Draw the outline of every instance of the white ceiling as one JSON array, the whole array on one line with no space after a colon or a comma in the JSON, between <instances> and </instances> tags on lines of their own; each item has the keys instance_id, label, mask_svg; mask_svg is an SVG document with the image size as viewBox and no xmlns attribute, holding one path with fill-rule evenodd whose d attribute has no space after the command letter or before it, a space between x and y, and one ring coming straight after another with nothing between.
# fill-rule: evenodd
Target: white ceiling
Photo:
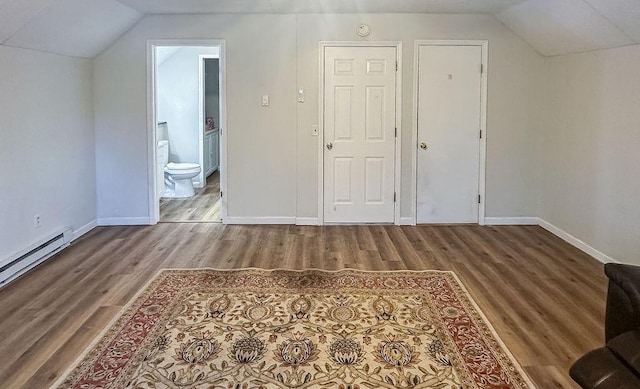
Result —
<instances>
[{"instance_id":1,"label":"white ceiling","mask_svg":"<svg viewBox=\"0 0 640 389\"><path fill-rule=\"evenodd\" d=\"M146 14L171 13L465 13L493 15L542 54L552 56L640 43L640 0L0 0L0 44L82 57L92 58L104 50Z\"/></svg>"},{"instance_id":2,"label":"white ceiling","mask_svg":"<svg viewBox=\"0 0 640 389\"><path fill-rule=\"evenodd\" d=\"M640 23L640 0L529 0L508 8L495 16L545 56L550 56L623 46L638 43Z\"/></svg>"},{"instance_id":3,"label":"white ceiling","mask_svg":"<svg viewBox=\"0 0 640 389\"><path fill-rule=\"evenodd\" d=\"M140 12L114 0L0 0L0 43L9 46L20 47L72 56L90 58L94 57L108 47L121 35L141 19L144 15Z\"/></svg>"},{"instance_id":4,"label":"white ceiling","mask_svg":"<svg viewBox=\"0 0 640 389\"><path fill-rule=\"evenodd\" d=\"M118 0L121 2L144 13L306 13L429 13L477 13L492 14L504 9L508 6L522 2L524 0Z\"/></svg>"}]
</instances>

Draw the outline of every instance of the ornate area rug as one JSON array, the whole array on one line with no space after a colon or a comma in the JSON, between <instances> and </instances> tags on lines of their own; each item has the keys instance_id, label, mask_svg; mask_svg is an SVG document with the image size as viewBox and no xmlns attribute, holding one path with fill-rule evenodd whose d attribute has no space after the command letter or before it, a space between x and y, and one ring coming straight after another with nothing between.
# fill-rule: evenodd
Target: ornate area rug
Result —
<instances>
[{"instance_id":1,"label":"ornate area rug","mask_svg":"<svg viewBox=\"0 0 640 389\"><path fill-rule=\"evenodd\" d=\"M329 272L316 270L298 271L248 269L228 271L195 269L191 270L163 270L144 288L56 385L63 388L221 388L225 389L276 388L328 388L351 389L380 388L533 388L532 384L506 349L469 295L453 273L436 271L412 272L367 272L348 270Z\"/></svg>"}]
</instances>

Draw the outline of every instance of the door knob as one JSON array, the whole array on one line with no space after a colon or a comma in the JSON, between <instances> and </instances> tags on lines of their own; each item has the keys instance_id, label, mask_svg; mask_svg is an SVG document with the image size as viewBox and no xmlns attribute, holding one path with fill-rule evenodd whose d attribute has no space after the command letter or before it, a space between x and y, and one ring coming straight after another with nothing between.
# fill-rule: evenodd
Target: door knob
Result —
<instances>
[{"instance_id":1,"label":"door knob","mask_svg":"<svg viewBox=\"0 0 640 389\"><path fill-rule=\"evenodd\" d=\"M328 142L326 146L328 150L331 150L333 148L333 144L330 142Z\"/></svg>"},{"instance_id":2,"label":"door knob","mask_svg":"<svg viewBox=\"0 0 640 389\"><path fill-rule=\"evenodd\" d=\"M420 148L424 149L425 151L428 147L427 144L425 142L421 142L420 144Z\"/></svg>"}]
</instances>

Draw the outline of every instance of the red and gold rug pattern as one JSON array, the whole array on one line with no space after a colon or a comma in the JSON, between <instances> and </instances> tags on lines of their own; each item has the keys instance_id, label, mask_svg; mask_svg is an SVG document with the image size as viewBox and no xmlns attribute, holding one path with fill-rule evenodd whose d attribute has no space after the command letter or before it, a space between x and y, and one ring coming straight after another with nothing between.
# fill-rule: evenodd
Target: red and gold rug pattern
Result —
<instances>
[{"instance_id":1,"label":"red and gold rug pattern","mask_svg":"<svg viewBox=\"0 0 640 389\"><path fill-rule=\"evenodd\" d=\"M138 294L111 325L57 384L60 388L196 388L200 389L317 388L363 389L368 388L492 388L516 389L533 387L521 368L506 349L464 288L453 273L436 271L410 272L366 272L351 270L332 272L313 270L300 271L247 269L226 271L207 269L163 270Z\"/></svg>"}]
</instances>

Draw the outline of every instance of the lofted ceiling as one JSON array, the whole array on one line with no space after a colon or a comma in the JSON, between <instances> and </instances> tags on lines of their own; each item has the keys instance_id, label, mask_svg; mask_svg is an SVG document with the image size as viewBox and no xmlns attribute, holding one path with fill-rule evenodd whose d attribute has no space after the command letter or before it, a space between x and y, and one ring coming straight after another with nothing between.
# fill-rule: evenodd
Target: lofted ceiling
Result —
<instances>
[{"instance_id":1,"label":"lofted ceiling","mask_svg":"<svg viewBox=\"0 0 640 389\"><path fill-rule=\"evenodd\" d=\"M93 58L108 47L146 14L251 13L451 13L492 15L545 56L552 56L636 44L640 43L640 0L0 0L0 44L80 57Z\"/></svg>"},{"instance_id":2,"label":"lofted ceiling","mask_svg":"<svg viewBox=\"0 0 640 389\"><path fill-rule=\"evenodd\" d=\"M91 58L97 55L111 45L114 41L142 18L144 14L115 0L0 0L0 44L5 45L61 54L71 56Z\"/></svg>"},{"instance_id":3,"label":"lofted ceiling","mask_svg":"<svg viewBox=\"0 0 640 389\"><path fill-rule=\"evenodd\" d=\"M640 43L640 0L528 0L507 8L496 15L499 20L544 55L551 56L622 46Z\"/></svg>"},{"instance_id":4,"label":"lofted ceiling","mask_svg":"<svg viewBox=\"0 0 640 389\"><path fill-rule=\"evenodd\" d=\"M232 0L118 0L144 13L476 13L491 14L502 10L511 5L519 3L524 0Z\"/></svg>"}]
</instances>

